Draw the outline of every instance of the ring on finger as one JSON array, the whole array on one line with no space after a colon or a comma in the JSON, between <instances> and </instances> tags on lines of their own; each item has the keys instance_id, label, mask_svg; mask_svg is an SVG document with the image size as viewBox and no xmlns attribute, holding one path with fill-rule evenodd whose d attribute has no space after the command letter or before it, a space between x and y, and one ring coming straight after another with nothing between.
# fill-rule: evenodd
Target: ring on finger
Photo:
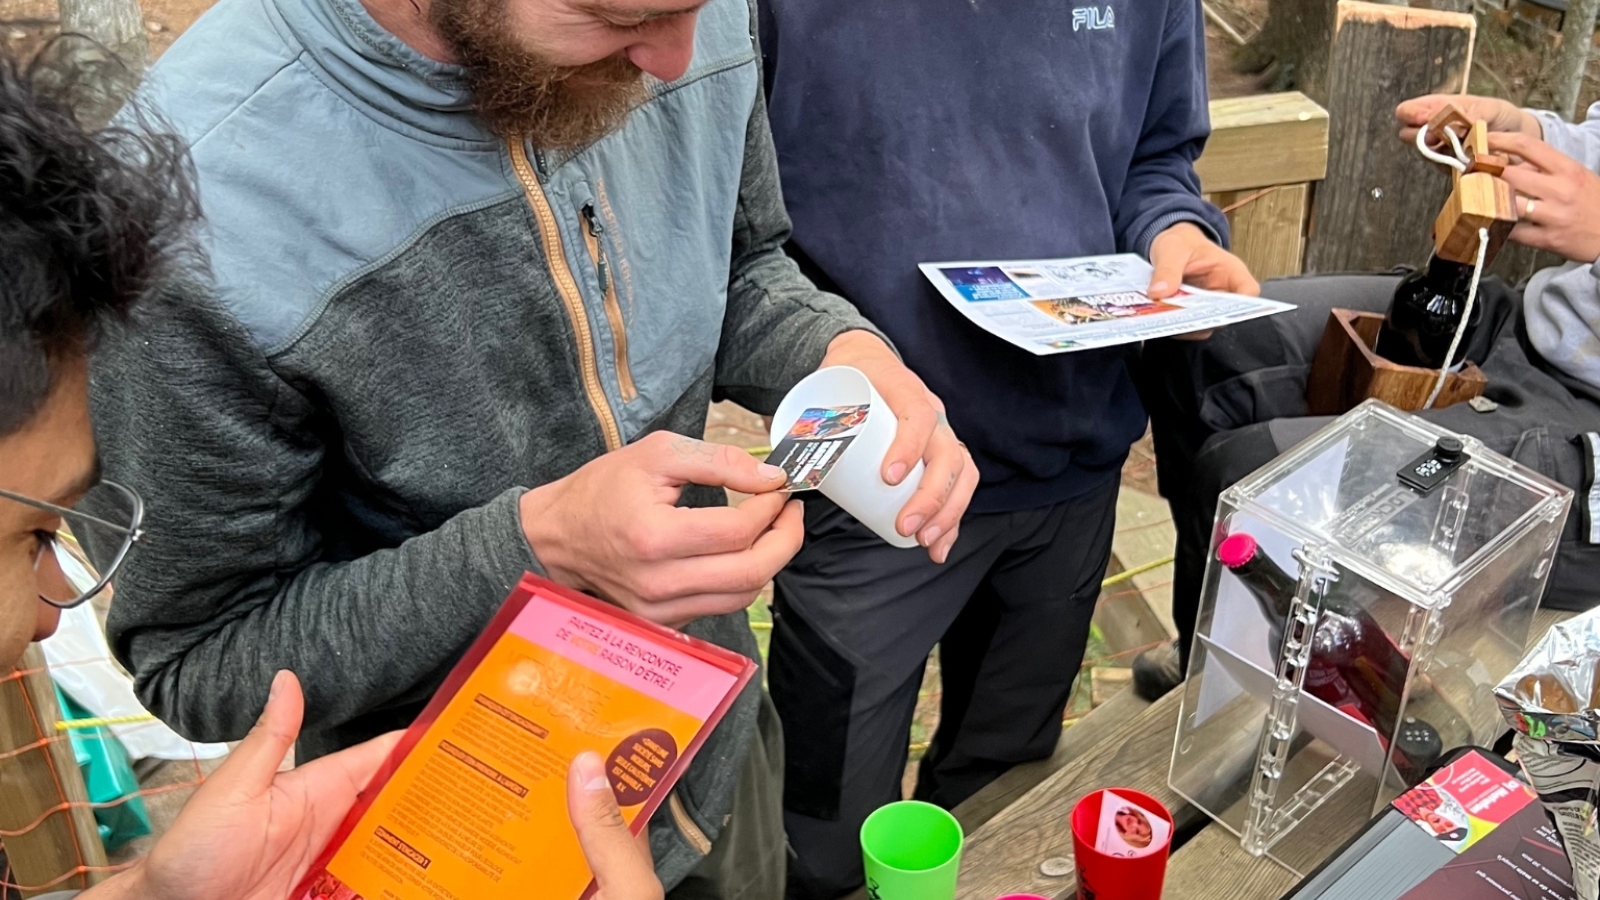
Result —
<instances>
[{"instance_id":1,"label":"ring on finger","mask_svg":"<svg viewBox=\"0 0 1600 900\"><path fill-rule=\"evenodd\" d=\"M1537 203L1537 199L1530 198L1527 202L1523 215L1523 219L1531 218L1534 212Z\"/></svg>"}]
</instances>

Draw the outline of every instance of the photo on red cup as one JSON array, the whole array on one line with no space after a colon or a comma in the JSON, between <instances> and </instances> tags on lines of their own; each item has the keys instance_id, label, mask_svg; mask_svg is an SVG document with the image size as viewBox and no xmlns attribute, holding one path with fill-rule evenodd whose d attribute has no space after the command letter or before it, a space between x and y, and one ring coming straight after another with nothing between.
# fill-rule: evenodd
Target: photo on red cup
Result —
<instances>
[{"instance_id":1,"label":"photo on red cup","mask_svg":"<svg viewBox=\"0 0 1600 900\"><path fill-rule=\"evenodd\" d=\"M1171 827L1157 813L1142 806L1136 801L1124 796L1113 790L1107 790L1102 800L1095 849L1106 855L1130 858L1155 853L1169 842Z\"/></svg>"},{"instance_id":2,"label":"photo on red cup","mask_svg":"<svg viewBox=\"0 0 1600 900\"><path fill-rule=\"evenodd\" d=\"M1173 827L1171 813L1157 799L1138 791L1113 787L1089 793L1074 808L1071 815L1078 900L1160 900Z\"/></svg>"}]
</instances>

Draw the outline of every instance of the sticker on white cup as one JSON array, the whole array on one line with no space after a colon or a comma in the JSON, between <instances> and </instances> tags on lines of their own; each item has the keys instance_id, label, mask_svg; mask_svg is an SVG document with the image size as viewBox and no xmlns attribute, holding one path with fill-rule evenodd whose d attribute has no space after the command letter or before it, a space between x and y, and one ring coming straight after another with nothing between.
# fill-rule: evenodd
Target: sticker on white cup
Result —
<instances>
[{"instance_id":1,"label":"sticker on white cup","mask_svg":"<svg viewBox=\"0 0 1600 900\"><path fill-rule=\"evenodd\" d=\"M766 459L766 463L783 468L788 477L783 490L791 493L818 489L828 474L843 456L843 452L861 431L867 419L870 404L828 408L809 408L803 411L785 437Z\"/></svg>"},{"instance_id":2,"label":"sticker on white cup","mask_svg":"<svg viewBox=\"0 0 1600 900\"><path fill-rule=\"evenodd\" d=\"M1158 851L1166 844L1171 826L1164 818L1151 812L1111 791L1102 795L1096 850L1109 856L1128 858L1144 856Z\"/></svg>"},{"instance_id":3,"label":"sticker on white cup","mask_svg":"<svg viewBox=\"0 0 1600 900\"><path fill-rule=\"evenodd\" d=\"M820 369L798 383L781 402L773 418L770 438L775 450L767 461L784 468L789 477L785 490L816 489L892 546L907 548L917 547L916 537L899 534L894 522L919 485L925 468L920 460L898 485L890 485L881 478L884 461L898 429L898 420L864 374L851 367L837 366ZM786 455L792 456L794 467L784 463ZM831 451L822 445L837 440ZM807 437L819 431L821 439ZM801 459L807 449L812 455ZM825 456L818 465L817 456Z\"/></svg>"}]
</instances>

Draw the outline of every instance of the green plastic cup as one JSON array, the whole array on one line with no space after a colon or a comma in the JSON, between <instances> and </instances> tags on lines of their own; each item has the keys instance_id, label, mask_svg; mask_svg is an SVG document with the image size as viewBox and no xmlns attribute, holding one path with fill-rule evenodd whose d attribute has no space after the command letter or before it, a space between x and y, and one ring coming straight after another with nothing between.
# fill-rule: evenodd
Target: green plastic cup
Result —
<instances>
[{"instance_id":1,"label":"green plastic cup","mask_svg":"<svg viewBox=\"0 0 1600 900\"><path fill-rule=\"evenodd\" d=\"M950 813L940 807L920 801L901 801L879 808L866 819L860 831L868 893L871 900L950 900L954 897L964 836L960 825Z\"/></svg>"}]
</instances>

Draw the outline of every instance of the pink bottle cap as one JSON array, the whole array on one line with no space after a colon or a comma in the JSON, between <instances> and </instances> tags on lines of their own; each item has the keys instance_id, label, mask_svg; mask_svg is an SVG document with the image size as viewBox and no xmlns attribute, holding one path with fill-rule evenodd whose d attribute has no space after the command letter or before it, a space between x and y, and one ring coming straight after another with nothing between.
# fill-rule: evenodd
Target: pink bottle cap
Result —
<instances>
[{"instance_id":1,"label":"pink bottle cap","mask_svg":"<svg viewBox=\"0 0 1600 900\"><path fill-rule=\"evenodd\" d=\"M1256 556L1258 545L1255 539L1247 533L1240 532L1229 535L1218 545L1217 554L1218 559L1226 566L1231 569L1235 569L1248 563Z\"/></svg>"}]
</instances>

